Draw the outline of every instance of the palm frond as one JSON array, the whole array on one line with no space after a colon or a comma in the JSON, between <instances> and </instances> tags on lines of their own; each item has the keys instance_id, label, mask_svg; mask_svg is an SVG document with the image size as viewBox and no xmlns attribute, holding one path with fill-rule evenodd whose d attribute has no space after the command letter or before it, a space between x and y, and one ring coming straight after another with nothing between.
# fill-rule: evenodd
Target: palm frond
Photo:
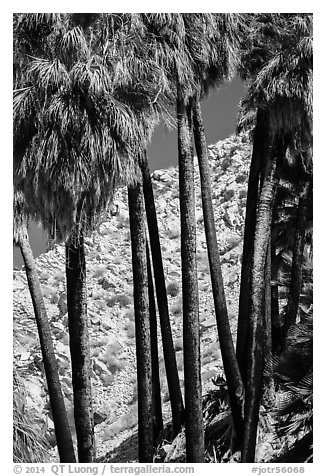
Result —
<instances>
[{"instance_id":1,"label":"palm frond","mask_svg":"<svg viewBox=\"0 0 326 476\"><path fill-rule=\"evenodd\" d=\"M64 64L57 58L51 60L40 58L32 58L31 64L27 76L31 83L35 81L38 88L44 91L51 89L57 90L61 87L68 87L70 82L69 74Z\"/></svg>"}]
</instances>

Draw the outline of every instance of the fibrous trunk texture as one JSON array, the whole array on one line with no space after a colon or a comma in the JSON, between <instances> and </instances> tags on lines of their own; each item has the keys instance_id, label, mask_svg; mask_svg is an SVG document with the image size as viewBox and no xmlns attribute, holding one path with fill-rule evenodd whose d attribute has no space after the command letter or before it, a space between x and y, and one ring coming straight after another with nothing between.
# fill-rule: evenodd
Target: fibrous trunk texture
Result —
<instances>
[{"instance_id":1,"label":"fibrous trunk texture","mask_svg":"<svg viewBox=\"0 0 326 476\"><path fill-rule=\"evenodd\" d=\"M152 373L153 399L153 435L154 441L155 443L163 427L163 422L161 398L159 365L158 348L157 323L156 316L156 309L154 287L153 283L151 262L148 242L146 241L147 270L148 276L149 311L150 317L150 327L151 349Z\"/></svg>"},{"instance_id":2,"label":"fibrous trunk texture","mask_svg":"<svg viewBox=\"0 0 326 476\"><path fill-rule=\"evenodd\" d=\"M270 237L273 204L275 192L278 180L277 175L277 160L278 154L272 149L268 155L266 160L263 180L258 205L251 273L249 299L249 316L247 334L247 357L246 362L247 366L246 375L245 416L244 435L242 453L242 462L254 462L255 454L257 427L259 415L259 408L262 390L262 383L264 351L264 334L263 323L264 319L265 285L265 266Z\"/></svg>"},{"instance_id":3,"label":"fibrous trunk texture","mask_svg":"<svg viewBox=\"0 0 326 476\"><path fill-rule=\"evenodd\" d=\"M244 390L241 376L237 360L230 327L228 317L219 252L216 234L210 177L211 173L207 151L207 147L200 106L199 98L197 97L194 103L193 111L194 131L194 136L200 174L203 212L208 254L215 310L219 340L226 379L227 383L231 409L234 422L234 427L238 437L241 437L243 426L243 414Z\"/></svg>"},{"instance_id":4,"label":"fibrous trunk texture","mask_svg":"<svg viewBox=\"0 0 326 476\"><path fill-rule=\"evenodd\" d=\"M128 188L128 196L131 238L134 299L136 342L137 376L138 396L138 429L139 463L153 462L153 420L152 387L151 345L149 307L146 247L145 222L145 213L143 201L142 186L140 184Z\"/></svg>"},{"instance_id":5,"label":"fibrous trunk texture","mask_svg":"<svg viewBox=\"0 0 326 476\"><path fill-rule=\"evenodd\" d=\"M45 307L40 284L38 277L37 270L26 229L20 231L20 237L19 244L25 267L26 274L34 310L38 331L49 395L60 461L63 463L72 463L76 462L73 446L72 438L67 415L59 377L58 368L53 346L50 323L49 323Z\"/></svg>"},{"instance_id":6,"label":"fibrous trunk texture","mask_svg":"<svg viewBox=\"0 0 326 476\"><path fill-rule=\"evenodd\" d=\"M253 149L249 177L247 195L245 224L244 233L240 291L236 353L238 362L244 385L246 381L246 360L248 316L249 308L249 293L251 266L252 260L256 220L256 214L259 191L259 182L261 170L261 163L266 152L265 145L266 139L265 116L264 112L258 108L253 141Z\"/></svg>"},{"instance_id":7,"label":"fibrous trunk texture","mask_svg":"<svg viewBox=\"0 0 326 476\"><path fill-rule=\"evenodd\" d=\"M305 185L299 200L297 215L297 219L292 256L292 262L291 277L284 327L283 348L285 348L285 343L288 331L291 326L295 324L299 308L300 296L302 285L302 277L303 255L305 243L305 230L307 219L307 203L310 184L308 181Z\"/></svg>"},{"instance_id":8,"label":"fibrous trunk texture","mask_svg":"<svg viewBox=\"0 0 326 476\"><path fill-rule=\"evenodd\" d=\"M184 421L184 408L175 354L168 308L168 304L164 273L162 257L153 191L148 162L146 154L144 156L141 165L143 180L143 187L149 235L156 291L156 295L160 320L163 352L172 413L173 431L175 436L179 432Z\"/></svg>"},{"instance_id":9,"label":"fibrous trunk texture","mask_svg":"<svg viewBox=\"0 0 326 476\"><path fill-rule=\"evenodd\" d=\"M78 450L78 459L79 463L84 463L93 462L95 457L94 423L93 418L91 384L91 365L89 339L88 328L87 305L86 267L83 232L73 232L67 241L66 246L66 265L67 299L69 337L72 371L72 381L74 401L74 414L77 438Z\"/></svg>"},{"instance_id":10,"label":"fibrous trunk texture","mask_svg":"<svg viewBox=\"0 0 326 476\"><path fill-rule=\"evenodd\" d=\"M196 255L196 229L195 206L194 173L192 150L191 119L191 106L185 104L184 100L179 90L177 104L178 138L179 178L180 202L181 234L182 287L183 297L183 329L184 351L184 366L186 429L186 448L187 462L204 462L204 438L202 404L201 367L200 358L199 308Z\"/></svg>"}]
</instances>

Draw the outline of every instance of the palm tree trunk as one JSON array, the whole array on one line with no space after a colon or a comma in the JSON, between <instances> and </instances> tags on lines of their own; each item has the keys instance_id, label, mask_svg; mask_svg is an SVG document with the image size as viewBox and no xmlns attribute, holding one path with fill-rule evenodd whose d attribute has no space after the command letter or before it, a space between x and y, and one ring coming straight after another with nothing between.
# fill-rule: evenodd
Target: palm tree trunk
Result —
<instances>
[{"instance_id":1,"label":"palm tree trunk","mask_svg":"<svg viewBox=\"0 0 326 476\"><path fill-rule=\"evenodd\" d=\"M256 442L257 427L259 415L259 407L262 390L262 383L264 352L264 337L263 324L265 293L265 265L270 237L273 202L278 181L277 170L277 155L272 149L271 154L267 156L264 174L258 206L253 255L253 259L251 271L249 302L249 317L247 333L248 352L246 361L247 365L246 377L245 416L244 436L242 454L242 462L254 462Z\"/></svg>"},{"instance_id":2,"label":"palm tree trunk","mask_svg":"<svg viewBox=\"0 0 326 476\"><path fill-rule=\"evenodd\" d=\"M264 344L264 359L263 366L265 367L267 363L271 358L272 354L272 320L271 297L271 240L270 238L268 246L265 267L265 285L264 308L263 322ZM274 386L274 382L272 376L265 376L264 379L264 390L263 388L264 399L270 403L272 403L274 398L275 391Z\"/></svg>"},{"instance_id":3,"label":"palm tree trunk","mask_svg":"<svg viewBox=\"0 0 326 476\"><path fill-rule=\"evenodd\" d=\"M302 285L302 277L303 255L305 240L305 230L307 206L307 201L309 190L311 183L307 182L304 187L302 194L299 200L297 216L297 221L293 249L292 259L291 280L289 290L288 300L284 325L283 348L285 348L285 343L288 331L291 325L295 324L299 306L300 296Z\"/></svg>"},{"instance_id":4,"label":"palm tree trunk","mask_svg":"<svg viewBox=\"0 0 326 476\"><path fill-rule=\"evenodd\" d=\"M199 99L197 95L193 109L194 129L194 137L200 172L202 201L205 229L214 302L218 333L223 363L227 383L230 402L235 429L238 437L242 437L243 421L244 390L241 376L237 360L228 318L220 260L219 252L216 234L210 177L211 173L207 151L207 147Z\"/></svg>"},{"instance_id":5,"label":"palm tree trunk","mask_svg":"<svg viewBox=\"0 0 326 476\"><path fill-rule=\"evenodd\" d=\"M136 337L137 377L138 393L138 431L139 453L139 463L153 462L153 419L152 396L152 377L150 323L149 312L148 287L146 251L145 225L144 216L145 215L142 192L142 186L139 184L133 187L129 187L128 192L132 256L133 279L134 293L134 302Z\"/></svg>"},{"instance_id":6,"label":"palm tree trunk","mask_svg":"<svg viewBox=\"0 0 326 476\"><path fill-rule=\"evenodd\" d=\"M268 245L266 260L265 271L265 287L264 310L264 323L263 325L265 337L264 342L264 358L265 364L269 360L272 354L272 326L271 321L272 317L271 310L271 239Z\"/></svg>"},{"instance_id":7,"label":"palm tree trunk","mask_svg":"<svg viewBox=\"0 0 326 476\"><path fill-rule=\"evenodd\" d=\"M247 334L249 306L249 296L250 278L255 232L257 203L259 194L259 181L261 169L261 165L265 152L266 131L265 120L265 113L258 108L253 143L253 147L247 194L246 211L242 259L238 322L236 354L244 385L246 381L246 362Z\"/></svg>"},{"instance_id":8,"label":"palm tree trunk","mask_svg":"<svg viewBox=\"0 0 326 476\"><path fill-rule=\"evenodd\" d=\"M154 289L150 256L148 241L146 240L147 271L148 277L149 310L150 320L150 328L151 350L152 374L153 400L153 437L155 443L163 427L163 422L161 398L159 366L158 349L157 330L156 309Z\"/></svg>"},{"instance_id":9,"label":"palm tree trunk","mask_svg":"<svg viewBox=\"0 0 326 476\"><path fill-rule=\"evenodd\" d=\"M84 463L93 462L95 457L94 425L93 418L91 386L91 365L89 339L88 330L87 306L86 268L83 231L72 233L66 243L66 268L68 321L70 342L70 348L72 371L72 381L74 400L74 414L78 447L78 463Z\"/></svg>"},{"instance_id":10,"label":"palm tree trunk","mask_svg":"<svg viewBox=\"0 0 326 476\"><path fill-rule=\"evenodd\" d=\"M24 226L19 235L19 244L25 267L26 274L34 310L35 317L37 325L41 348L44 366L48 389L54 424L60 462L72 463L76 462L71 434L60 382L57 363L54 351L50 324L47 315L42 294L40 283L38 277L36 266L28 237L27 229Z\"/></svg>"},{"instance_id":11,"label":"palm tree trunk","mask_svg":"<svg viewBox=\"0 0 326 476\"><path fill-rule=\"evenodd\" d=\"M156 293L158 308L159 312L163 351L172 413L173 429L174 437L178 434L184 421L184 408L179 379L176 360L169 314L166 288L164 274L163 263L159 235L154 197L147 156L145 151L141 165L146 213L150 242L153 265Z\"/></svg>"},{"instance_id":12,"label":"palm tree trunk","mask_svg":"<svg viewBox=\"0 0 326 476\"><path fill-rule=\"evenodd\" d=\"M273 355L280 353L282 342L282 325L280 317L279 302L279 292L277 284L271 284L271 314L272 336L272 351ZM271 250L271 265L273 270L273 264L276 257L276 250L274 245L272 243ZM272 273L272 280L276 279L277 276L273 276L273 272Z\"/></svg>"},{"instance_id":13,"label":"palm tree trunk","mask_svg":"<svg viewBox=\"0 0 326 476\"><path fill-rule=\"evenodd\" d=\"M186 106L179 89L177 104L178 138L179 178L180 202L181 234L182 287L183 297L183 324L184 358L185 403L186 445L187 462L204 462L204 442L201 375L199 319L199 306L196 255L196 230L195 207L194 172L192 149L191 120L191 105Z\"/></svg>"}]
</instances>

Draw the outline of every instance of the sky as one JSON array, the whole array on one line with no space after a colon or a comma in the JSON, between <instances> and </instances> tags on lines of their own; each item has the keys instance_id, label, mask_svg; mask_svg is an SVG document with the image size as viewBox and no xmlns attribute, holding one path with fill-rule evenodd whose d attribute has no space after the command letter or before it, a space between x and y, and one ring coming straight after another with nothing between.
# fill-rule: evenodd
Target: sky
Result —
<instances>
[{"instance_id":1,"label":"sky","mask_svg":"<svg viewBox=\"0 0 326 476\"><path fill-rule=\"evenodd\" d=\"M246 90L240 78L236 77L233 81L225 85L219 90L212 91L208 97L202 101L202 113L205 126L206 139L208 144L214 143L231 135L235 130L237 115L237 108L239 101L244 95ZM175 130L169 130L161 123L154 131L151 144L148 152L149 164L152 171L161 168L166 168L177 165L177 134Z\"/></svg>"},{"instance_id":2,"label":"sky","mask_svg":"<svg viewBox=\"0 0 326 476\"><path fill-rule=\"evenodd\" d=\"M237 107L240 100L245 94L245 88L241 80L237 77L230 83L223 86L220 90L211 92L209 96L202 102L202 112L205 128L207 143L212 144L231 135L235 130L237 115ZM177 165L177 134L176 130L168 130L166 126L160 123L154 131L151 144L148 153L150 169L153 171L157 169L162 169ZM35 257L46 252L46 236L41 226L33 221L29 228L30 241ZM20 252L18 248L14 248L13 259L13 265L16 267L21 267L23 263Z\"/></svg>"}]
</instances>

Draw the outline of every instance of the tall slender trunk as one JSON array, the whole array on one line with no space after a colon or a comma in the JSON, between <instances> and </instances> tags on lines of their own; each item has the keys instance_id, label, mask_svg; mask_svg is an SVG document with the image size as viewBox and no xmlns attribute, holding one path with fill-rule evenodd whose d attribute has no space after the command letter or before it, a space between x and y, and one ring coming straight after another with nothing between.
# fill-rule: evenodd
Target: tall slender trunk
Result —
<instances>
[{"instance_id":1,"label":"tall slender trunk","mask_svg":"<svg viewBox=\"0 0 326 476\"><path fill-rule=\"evenodd\" d=\"M152 387L151 345L147 269L145 223L144 216L145 214L143 201L142 188L140 184L128 188L128 197L130 224L132 256L134 299L136 338L137 375L138 395L138 429L139 463L153 462L153 422Z\"/></svg>"},{"instance_id":2,"label":"tall slender trunk","mask_svg":"<svg viewBox=\"0 0 326 476\"><path fill-rule=\"evenodd\" d=\"M159 313L162 339L162 343L166 373L171 405L173 426L174 435L178 434L184 421L184 408L178 373L169 315L167 295L164 274L163 264L156 213L154 197L147 156L145 151L141 165L144 195L148 227L153 265L157 301Z\"/></svg>"},{"instance_id":3,"label":"tall slender trunk","mask_svg":"<svg viewBox=\"0 0 326 476\"><path fill-rule=\"evenodd\" d=\"M272 336L272 351L273 355L280 353L282 342L282 327L280 315L279 304L279 295L278 284L271 284L271 314ZM276 250L274 245L272 243L271 248L271 261L272 269L273 271L273 264L276 258ZM274 280L278 277L276 275L274 276L272 271L272 279Z\"/></svg>"},{"instance_id":4,"label":"tall slender trunk","mask_svg":"<svg viewBox=\"0 0 326 476\"><path fill-rule=\"evenodd\" d=\"M244 234L240 289L238 322L236 354L244 385L246 381L246 362L247 334L249 305L249 296L250 278L255 232L257 203L259 194L259 181L262 161L265 154L266 138L265 112L258 108L254 134L252 155L247 194L246 211Z\"/></svg>"},{"instance_id":5,"label":"tall slender trunk","mask_svg":"<svg viewBox=\"0 0 326 476\"><path fill-rule=\"evenodd\" d=\"M60 460L63 463L72 463L76 462L73 446L72 438L60 383L57 363L54 351L50 324L48 320L36 267L26 228L21 230L19 244L25 267L26 274L34 310L38 331L44 366L53 418L56 438Z\"/></svg>"},{"instance_id":6,"label":"tall slender trunk","mask_svg":"<svg viewBox=\"0 0 326 476\"><path fill-rule=\"evenodd\" d=\"M259 408L262 390L262 383L264 352L264 333L263 329L265 290L265 266L270 238L272 214L274 198L278 180L277 168L278 158L278 154L272 149L270 154L267 156L264 174L258 205L253 256L251 271L249 302L249 317L247 333L247 341L248 345L246 362L247 366L246 377L245 413L244 436L242 454L242 462L254 462L255 456L256 439L259 414Z\"/></svg>"},{"instance_id":7,"label":"tall slender trunk","mask_svg":"<svg viewBox=\"0 0 326 476\"><path fill-rule=\"evenodd\" d=\"M272 318L271 299L271 239L270 239L267 250L266 262L265 267L265 286L264 309L264 323L263 325L265 337L264 342L264 359L265 363L269 360L272 354L272 326L271 322Z\"/></svg>"},{"instance_id":8,"label":"tall slender trunk","mask_svg":"<svg viewBox=\"0 0 326 476\"><path fill-rule=\"evenodd\" d=\"M263 325L264 341L263 345L264 351L264 359L263 364L264 368L269 360L271 359L272 353L272 320L271 297L271 237L268 244L267 253L265 267L265 287L264 304ZM274 397L275 392L273 379L270 375L264 377L264 386L263 391L264 399L268 404L272 404Z\"/></svg>"},{"instance_id":9,"label":"tall slender trunk","mask_svg":"<svg viewBox=\"0 0 326 476\"><path fill-rule=\"evenodd\" d=\"M200 172L202 201L204 220L212 287L216 317L218 333L223 363L227 384L234 425L237 436L241 438L243 426L243 415L244 389L233 342L228 317L219 252L216 234L210 177L211 173L207 151L207 147L203 123L201 113L199 98L197 97L193 108L194 130L194 137Z\"/></svg>"},{"instance_id":10,"label":"tall slender trunk","mask_svg":"<svg viewBox=\"0 0 326 476\"><path fill-rule=\"evenodd\" d=\"M66 243L66 265L67 299L68 319L72 373L72 381L74 401L74 414L78 447L78 463L84 463L93 462L95 457L95 451L94 428L92 404L91 379L91 365L89 339L88 329L87 304L86 267L83 231L72 233Z\"/></svg>"},{"instance_id":11,"label":"tall slender trunk","mask_svg":"<svg viewBox=\"0 0 326 476\"><path fill-rule=\"evenodd\" d=\"M151 350L152 374L153 402L153 437L155 444L163 426L163 422L160 385L159 365L158 350L156 310L154 289L150 256L149 246L146 239L147 272L148 276L149 311L150 319L150 328Z\"/></svg>"},{"instance_id":12,"label":"tall slender trunk","mask_svg":"<svg viewBox=\"0 0 326 476\"><path fill-rule=\"evenodd\" d=\"M299 308L300 295L302 286L302 276L303 256L305 241L305 227L307 219L306 215L307 209L307 204L309 189L311 182L307 182L304 187L303 191L299 200L297 215L297 220L294 241L292 259L291 280L290 284L284 325L283 348L285 348L285 343L288 331L291 325L295 324Z\"/></svg>"},{"instance_id":13,"label":"tall slender trunk","mask_svg":"<svg viewBox=\"0 0 326 476\"><path fill-rule=\"evenodd\" d=\"M194 171L192 149L191 120L191 105L186 105L179 89L178 92L177 106L178 138L179 179L180 201L181 241L182 281L183 303L183 329L184 351L184 366L186 429L186 448L187 462L204 462L204 442L202 400L201 370L200 353L199 310L196 253L196 229L195 206Z\"/></svg>"}]
</instances>

